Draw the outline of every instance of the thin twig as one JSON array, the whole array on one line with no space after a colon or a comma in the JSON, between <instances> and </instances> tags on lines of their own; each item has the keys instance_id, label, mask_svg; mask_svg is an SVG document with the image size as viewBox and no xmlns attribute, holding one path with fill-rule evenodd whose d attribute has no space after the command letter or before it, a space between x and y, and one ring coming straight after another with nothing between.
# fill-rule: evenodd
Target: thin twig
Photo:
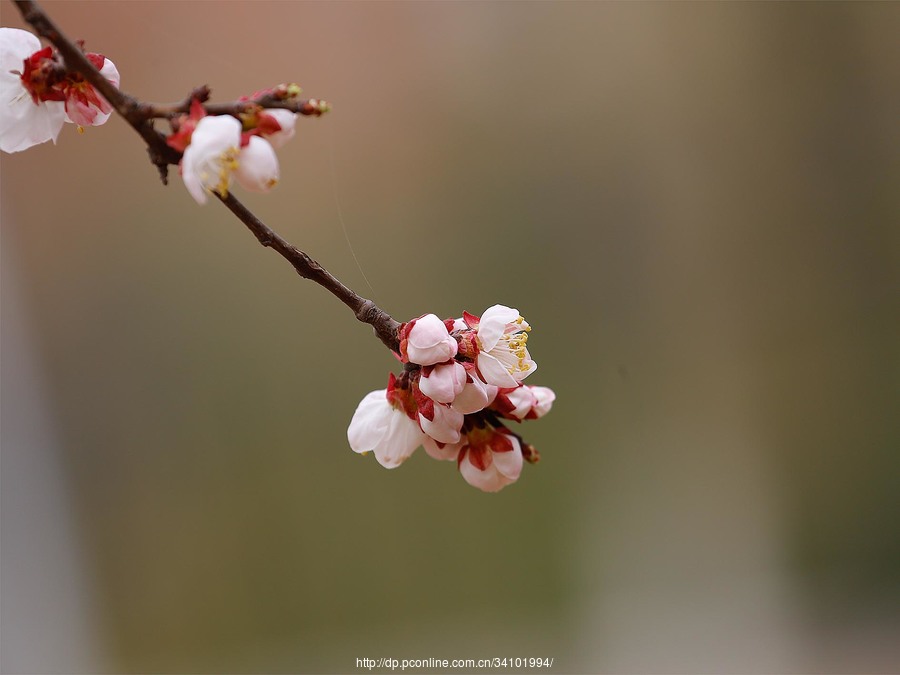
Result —
<instances>
[{"instance_id":1,"label":"thin twig","mask_svg":"<svg viewBox=\"0 0 900 675\"><path fill-rule=\"evenodd\" d=\"M297 100L283 100L267 95L243 101L204 104L205 111L210 115L231 115L236 117L255 108L282 108L301 115L318 117L325 113L329 105L317 99ZM189 112L192 99L197 97L193 95L181 102L164 104L158 103L141 103L139 114L147 119L156 118L170 119Z\"/></svg>"},{"instance_id":2,"label":"thin twig","mask_svg":"<svg viewBox=\"0 0 900 675\"><path fill-rule=\"evenodd\" d=\"M63 58L67 68L82 75L113 107L116 111L146 142L152 163L159 169L162 180L166 183L168 164L178 165L182 155L166 143L166 137L152 127L150 119L156 117L170 117L187 111L194 96L204 102L208 98L209 90L205 87L196 88L189 97L180 103L167 105L143 103L112 85L93 65L78 46L65 36L62 32L33 0L13 0L25 20L39 34L55 46ZM371 301L360 296L346 286L307 254L288 242L266 225L230 193L224 197L215 193L219 199L254 235L261 244L276 251L291 264L300 276L315 282L333 294L353 311L357 319L372 326L375 333L388 348L396 353L399 349L398 330L400 324ZM287 101L265 94L252 100L204 106L209 114L237 114L252 106L287 108L301 114L318 116L327 110L327 105L315 99L304 101Z\"/></svg>"},{"instance_id":3,"label":"thin twig","mask_svg":"<svg viewBox=\"0 0 900 675\"><path fill-rule=\"evenodd\" d=\"M399 352L398 329L400 324L369 300L360 296L346 286L306 253L292 245L266 225L250 211L231 193L224 197L215 193L221 202L250 229L261 245L273 249L289 262L301 277L312 280L333 294L353 311L357 319L372 326L375 333L388 348L395 352Z\"/></svg>"}]
</instances>

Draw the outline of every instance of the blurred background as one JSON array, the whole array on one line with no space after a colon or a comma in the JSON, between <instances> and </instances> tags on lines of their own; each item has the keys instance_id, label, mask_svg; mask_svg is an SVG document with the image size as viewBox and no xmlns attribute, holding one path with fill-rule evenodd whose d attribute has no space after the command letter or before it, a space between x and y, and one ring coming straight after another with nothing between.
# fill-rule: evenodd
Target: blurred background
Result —
<instances>
[{"instance_id":1,"label":"blurred background","mask_svg":"<svg viewBox=\"0 0 900 675\"><path fill-rule=\"evenodd\" d=\"M366 327L321 288L300 278L218 204L194 204L174 170L162 188L137 136L120 120L2 159L2 670L9 673L357 672L356 658L553 657L555 673L897 672L900 668L900 467L898 266L900 209L900 4L814 4L44 2L43 6L70 36L116 61L124 90L147 101L174 101L205 82L219 102L292 80L335 106L323 119L300 119L296 138L280 152L282 183L270 196L236 194L273 228L401 321L429 311L447 317L501 303L517 307L534 327L529 346L540 367L528 382L553 387L559 396L553 413L520 429L544 458L498 495L483 494L420 451L394 472L349 451L345 431L356 404L398 365ZM12 4L2 4L3 26L24 26Z\"/></svg>"}]
</instances>

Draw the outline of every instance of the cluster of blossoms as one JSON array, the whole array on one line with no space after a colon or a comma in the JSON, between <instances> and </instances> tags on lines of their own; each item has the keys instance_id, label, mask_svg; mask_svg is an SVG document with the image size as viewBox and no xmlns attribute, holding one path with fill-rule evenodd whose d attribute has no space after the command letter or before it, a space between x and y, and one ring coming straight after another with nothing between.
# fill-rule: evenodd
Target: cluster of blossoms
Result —
<instances>
[{"instance_id":1,"label":"cluster of blossoms","mask_svg":"<svg viewBox=\"0 0 900 675\"><path fill-rule=\"evenodd\" d=\"M369 393L359 405L348 428L348 441L356 453L373 452L379 464L392 469L406 460L421 445L434 459L455 460L465 481L485 491L495 492L518 479L525 461L538 462L538 452L503 423L539 418L549 411L556 396L550 388L524 385L522 381L537 369L526 347L530 327L515 309L495 304L478 317L465 312L462 318L442 320L430 313L399 326L399 360L406 365L401 376L391 374L387 388ZM295 101L301 91L297 85L280 85L245 98L226 115L209 115L198 97L192 99L185 114L181 106L151 115L169 119L172 131L164 141L181 155L180 171L187 190L200 205L206 202L211 192L226 198L234 180L249 191L268 192L279 182L279 166L275 151L294 136L297 114L283 108L264 108L260 103ZM82 127L103 125L113 108L81 74L68 70L53 47L42 48L37 37L24 30L0 27L0 150L14 153L56 138L66 121ZM85 57L117 89L121 78L114 64L103 55L86 52ZM304 103L303 114L321 114L329 109L325 102L312 99Z\"/></svg>"},{"instance_id":2,"label":"cluster of blossoms","mask_svg":"<svg viewBox=\"0 0 900 675\"><path fill-rule=\"evenodd\" d=\"M492 493L519 479L524 461L537 462L539 453L501 422L540 418L549 411L556 396L550 388L521 384L537 367L526 347L530 327L516 309L496 304L478 317L464 312L463 318L442 320L430 313L401 325L399 330L400 348L399 359L407 366L399 377L391 373L387 389L370 392L360 403L347 430L350 447L357 453L373 452L380 465L395 469L421 445L432 458L457 462L460 473L469 484Z\"/></svg>"},{"instance_id":3,"label":"cluster of blossoms","mask_svg":"<svg viewBox=\"0 0 900 675\"><path fill-rule=\"evenodd\" d=\"M203 205L212 191L226 197L234 179L248 191L267 192L279 181L279 166L275 151L294 136L297 114L282 108L266 109L252 103L254 99L264 98L286 101L298 98L300 87L292 84L254 93L252 97L241 97L246 104L234 115L208 115L200 102L193 100L188 113L169 119L173 131L166 139L169 146L181 153L180 171L187 189L197 202ZM74 122L79 128L101 125L109 119L112 107L82 75L66 68L58 52L52 46L43 47L36 36L24 30L2 27L0 34L0 149L11 154L50 140L55 142L65 122ZM120 75L112 61L100 54L86 53L86 57L113 86L119 87ZM309 103L318 115L329 108L325 102L313 100Z\"/></svg>"},{"instance_id":4,"label":"cluster of blossoms","mask_svg":"<svg viewBox=\"0 0 900 675\"><path fill-rule=\"evenodd\" d=\"M200 102L195 99L188 114L172 120L174 132L166 139L170 146L183 153L180 169L185 186L196 201L201 204L206 203L208 193L214 192L226 197L233 179L249 192L269 192L279 181L279 165L275 151L295 135L296 114L286 109L264 109L258 106L251 106L237 118L230 115L207 115ZM301 90L295 85L287 85L279 88L283 98L294 98ZM254 93L254 98L274 91Z\"/></svg>"},{"instance_id":5,"label":"cluster of blossoms","mask_svg":"<svg viewBox=\"0 0 900 675\"><path fill-rule=\"evenodd\" d=\"M75 123L79 128L103 125L108 119L113 108L81 75L66 69L58 53L50 46L42 48L37 36L23 30L4 27L0 29L0 101L3 105L0 120L0 149L9 153L21 151L50 140L55 142L65 122ZM100 54L84 54L108 81L118 88L120 80L119 72L112 61Z\"/></svg>"}]
</instances>

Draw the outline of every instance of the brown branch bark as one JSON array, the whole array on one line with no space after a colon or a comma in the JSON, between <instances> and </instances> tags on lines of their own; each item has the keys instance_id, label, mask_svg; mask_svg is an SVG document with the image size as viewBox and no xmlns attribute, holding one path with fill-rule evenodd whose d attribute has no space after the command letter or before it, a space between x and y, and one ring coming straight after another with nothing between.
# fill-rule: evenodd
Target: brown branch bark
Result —
<instances>
[{"instance_id":1,"label":"brown branch bark","mask_svg":"<svg viewBox=\"0 0 900 675\"><path fill-rule=\"evenodd\" d=\"M152 162L159 170L163 183L167 183L168 164L178 165L182 154L167 145L165 136L154 128L150 120L155 117L170 117L188 110L191 99L195 96L205 101L209 94L208 88L200 87L181 103L165 105L144 103L115 87L104 78L75 43L65 36L34 0L13 0L25 20L40 35L56 47L63 59L67 68L80 74L112 105L115 110L142 138L146 144ZM314 281L334 295L352 310L357 319L372 326L375 333L388 349L399 351L398 330L400 324L371 301L360 296L341 282L310 256L288 242L266 225L230 193L226 196L215 195L254 235L263 246L273 249L289 262L301 277ZM264 94L255 100L203 105L210 114L236 114L251 106L286 108L305 115L321 115L328 105L315 99L304 101L286 101Z\"/></svg>"},{"instance_id":2,"label":"brown branch bark","mask_svg":"<svg viewBox=\"0 0 900 675\"><path fill-rule=\"evenodd\" d=\"M147 119L154 118L170 119L189 112L192 101L196 99L203 103L207 113L211 115L228 115L237 116L254 108L281 108L306 116L320 116L330 109L329 104L318 99L294 100L285 100L269 94L246 100L221 103L205 103L209 96L209 89L204 86L196 89L182 101L174 103L140 103L140 114Z\"/></svg>"},{"instance_id":3,"label":"brown branch bark","mask_svg":"<svg viewBox=\"0 0 900 675\"><path fill-rule=\"evenodd\" d=\"M220 201L245 224L264 247L272 248L290 263L301 277L312 280L333 294L353 311L359 321L370 324L378 338L392 351L399 352L398 330L401 325L371 301L360 296L346 286L306 253L292 245L266 225L250 211L231 193L224 197L215 193Z\"/></svg>"}]
</instances>

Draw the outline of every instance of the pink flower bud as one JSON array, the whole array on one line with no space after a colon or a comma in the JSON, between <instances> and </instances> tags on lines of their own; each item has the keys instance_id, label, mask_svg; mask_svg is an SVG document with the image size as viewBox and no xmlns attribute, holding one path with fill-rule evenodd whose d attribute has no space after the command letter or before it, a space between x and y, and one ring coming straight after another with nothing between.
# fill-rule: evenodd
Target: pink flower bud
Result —
<instances>
[{"instance_id":1,"label":"pink flower bud","mask_svg":"<svg viewBox=\"0 0 900 675\"><path fill-rule=\"evenodd\" d=\"M461 474L468 483L486 492L496 492L519 478L523 464L523 456L519 440L507 431L488 427L470 430L466 436L459 454L458 468Z\"/></svg>"},{"instance_id":2,"label":"pink flower bud","mask_svg":"<svg viewBox=\"0 0 900 675\"><path fill-rule=\"evenodd\" d=\"M434 440L447 444L457 443L460 439L460 432L464 419L463 414L452 409L448 406L440 403L434 403L430 406L420 406L418 417L419 423L423 431Z\"/></svg>"},{"instance_id":3,"label":"pink flower bud","mask_svg":"<svg viewBox=\"0 0 900 675\"><path fill-rule=\"evenodd\" d=\"M456 340L450 336L446 324L433 314L428 314L405 324L401 328L401 356L407 361L424 366L433 365L447 361L456 355L458 347Z\"/></svg>"},{"instance_id":4,"label":"pink flower bud","mask_svg":"<svg viewBox=\"0 0 900 675\"><path fill-rule=\"evenodd\" d=\"M448 363L424 368L419 383L420 392L437 402L450 404L462 392L466 384L466 370L460 362L452 361Z\"/></svg>"}]
</instances>

